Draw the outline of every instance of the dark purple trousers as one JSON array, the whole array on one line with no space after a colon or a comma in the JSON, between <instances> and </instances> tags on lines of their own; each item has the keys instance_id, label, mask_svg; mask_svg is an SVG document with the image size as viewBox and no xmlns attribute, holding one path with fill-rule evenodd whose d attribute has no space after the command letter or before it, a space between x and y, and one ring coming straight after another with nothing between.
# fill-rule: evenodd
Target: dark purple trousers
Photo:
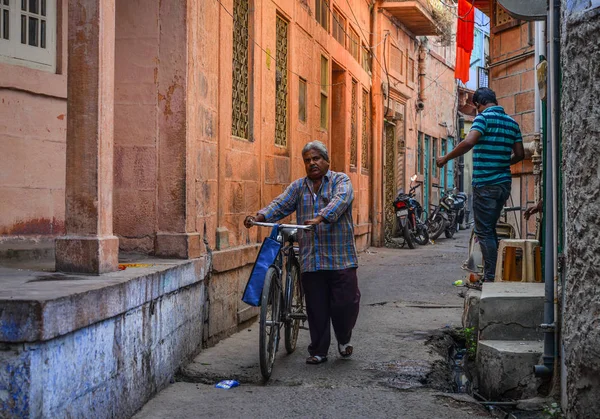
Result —
<instances>
[{"instance_id":1,"label":"dark purple trousers","mask_svg":"<svg viewBox=\"0 0 600 419\"><path fill-rule=\"evenodd\" d=\"M359 312L360 294L357 278L357 268L351 268L343 270L307 272L302 274L302 283L304 291L311 341L308 350L310 355L327 356L331 340L331 323L339 344L347 344L350 340Z\"/></svg>"}]
</instances>

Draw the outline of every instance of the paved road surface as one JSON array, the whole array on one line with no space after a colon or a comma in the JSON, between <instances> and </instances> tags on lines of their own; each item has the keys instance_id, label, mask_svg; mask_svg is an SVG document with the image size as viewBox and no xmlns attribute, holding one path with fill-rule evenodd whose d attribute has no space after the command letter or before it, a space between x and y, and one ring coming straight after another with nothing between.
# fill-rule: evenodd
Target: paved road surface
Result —
<instances>
[{"instance_id":1,"label":"paved road surface","mask_svg":"<svg viewBox=\"0 0 600 419\"><path fill-rule=\"evenodd\" d=\"M135 419L176 418L315 418L446 418L489 417L479 405L457 401L443 395L443 388L449 388L444 375L445 359L427 342L432 335L443 336L443 329L460 326L463 302L452 282L465 276L459 266L466 257L469 232L461 231L452 239L439 239L436 244L414 249L373 249L360 255L359 284L362 293L361 310L353 339L355 350L352 359L341 359L337 353L337 345L332 344L328 362L317 366L305 365L308 331L301 331L297 351L287 356L282 342L271 380L266 385L261 380L258 362L258 329L256 324L204 351L182 373L178 381L161 392L136 415ZM220 379L238 379L242 386L229 390L217 389L213 386Z\"/></svg>"}]
</instances>

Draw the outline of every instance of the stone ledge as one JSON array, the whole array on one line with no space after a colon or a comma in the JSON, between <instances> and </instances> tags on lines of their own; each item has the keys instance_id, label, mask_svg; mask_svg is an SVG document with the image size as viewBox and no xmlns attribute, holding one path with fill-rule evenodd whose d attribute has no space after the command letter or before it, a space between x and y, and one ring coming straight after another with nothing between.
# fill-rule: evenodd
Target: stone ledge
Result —
<instances>
[{"instance_id":1,"label":"stone ledge","mask_svg":"<svg viewBox=\"0 0 600 419\"><path fill-rule=\"evenodd\" d=\"M544 291L544 283L501 282L497 283L487 283L483 285L479 306L479 322L480 340L524 340L529 341L542 339L543 335L538 326L543 323Z\"/></svg>"},{"instance_id":2,"label":"stone ledge","mask_svg":"<svg viewBox=\"0 0 600 419\"><path fill-rule=\"evenodd\" d=\"M29 240L5 239L0 238L0 262L6 263L36 260L54 260L55 254L54 237L50 239Z\"/></svg>"},{"instance_id":3,"label":"stone ledge","mask_svg":"<svg viewBox=\"0 0 600 419\"><path fill-rule=\"evenodd\" d=\"M243 267L249 264L253 264L255 261L261 244L252 244L250 245L236 247L214 252L213 255L213 272L222 273Z\"/></svg>"},{"instance_id":4,"label":"stone ledge","mask_svg":"<svg viewBox=\"0 0 600 419\"><path fill-rule=\"evenodd\" d=\"M538 396L543 384L542 380L535 377L533 371L533 367L538 364L540 356L543 352L543 342L537 341L525 341L519 342L509 341L479 340L477 354L477 367L479 379L479 391L485 397L492 400L504 400L508 399L515 400Z\"/></svg>"},{"instance_id":5,"label":"stone ledge","mask_svg":"<svg viewBox=\"0 0 600 419\"><path fill-rule=\"evenodd\" d=\"M203 281L207 273L207 259L203 257L198 259L186 260L144 259L142 263L152 265L147 267L129 268L125 270L94 276L13 269L0 267L0 342L37 342L49 340L124 313L167 294Z\"/></svg>"}]
</instances>

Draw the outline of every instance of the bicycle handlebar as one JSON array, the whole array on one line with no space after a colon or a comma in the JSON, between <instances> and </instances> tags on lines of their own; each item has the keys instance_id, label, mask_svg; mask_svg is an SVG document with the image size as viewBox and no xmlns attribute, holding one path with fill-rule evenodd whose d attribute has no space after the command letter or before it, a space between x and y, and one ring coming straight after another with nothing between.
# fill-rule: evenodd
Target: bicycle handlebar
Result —
<instances>
[{"instance_id":1,"label":"bicycle handlebar","mask_svg":"<svg viewBox=\"0 0 600 419\"><path fill-rule=\"evenodd\" d=\"M284 224L268 223L264 222L260 222L252 221L251 224L256 226L267 227L273 227L277 225L280 227L278 228L287 229L296 229L310 231L314 231L314 225L304 225Z\"/></svg>"}]
</instances>

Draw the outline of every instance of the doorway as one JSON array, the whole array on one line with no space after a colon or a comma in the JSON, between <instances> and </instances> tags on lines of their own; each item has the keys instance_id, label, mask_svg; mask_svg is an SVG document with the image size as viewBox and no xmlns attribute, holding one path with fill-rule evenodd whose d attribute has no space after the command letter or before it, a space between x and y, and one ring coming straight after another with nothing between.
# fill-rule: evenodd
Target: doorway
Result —
<instances>
[{"instance_id":1,"label":"doorway","mask_svg":"<svg viewBox=\"0 0 600 419\"><path fill-rule=\"evenodd\" d=\"M331 88L331 122L330 126L331 136L331 148L330 152L331 166L331 170L339 172L347 172L346 167L347 146L346 141L347 136L346 131L347 120L346 113L346 86L345 82L346 74L345 70L336 63L332 61Z\"/></svg>"},{"instance_id":2,"label":"doorway","mask_svg":"<svg viewBox=\"0 0 600 419\"><path fill-rule=\"evenodd\" d=\"M430 169L431 156L430 145L431 141L431 137L425 134L424 141L424 151L425 155L424 162L424 189L423 206L429 215L430 211L430 196L431 182L430 175L431 167Z\"/></svg>"},{"instance_id":3,"label":"doorway","mask_svg":"<svg viewBox=\"0 0 600 419\"><path fill-rule=\"evenodd\" d=\"M396 197L397 190L396 175L396 164L395 137L395 125L385 120L384 168L385 189L384 196L384 215L385 245L390 245L394 243L392 239L396 234L396 223L395 212L393 207L393 203Z\"/></svg>"}]
</instances>

